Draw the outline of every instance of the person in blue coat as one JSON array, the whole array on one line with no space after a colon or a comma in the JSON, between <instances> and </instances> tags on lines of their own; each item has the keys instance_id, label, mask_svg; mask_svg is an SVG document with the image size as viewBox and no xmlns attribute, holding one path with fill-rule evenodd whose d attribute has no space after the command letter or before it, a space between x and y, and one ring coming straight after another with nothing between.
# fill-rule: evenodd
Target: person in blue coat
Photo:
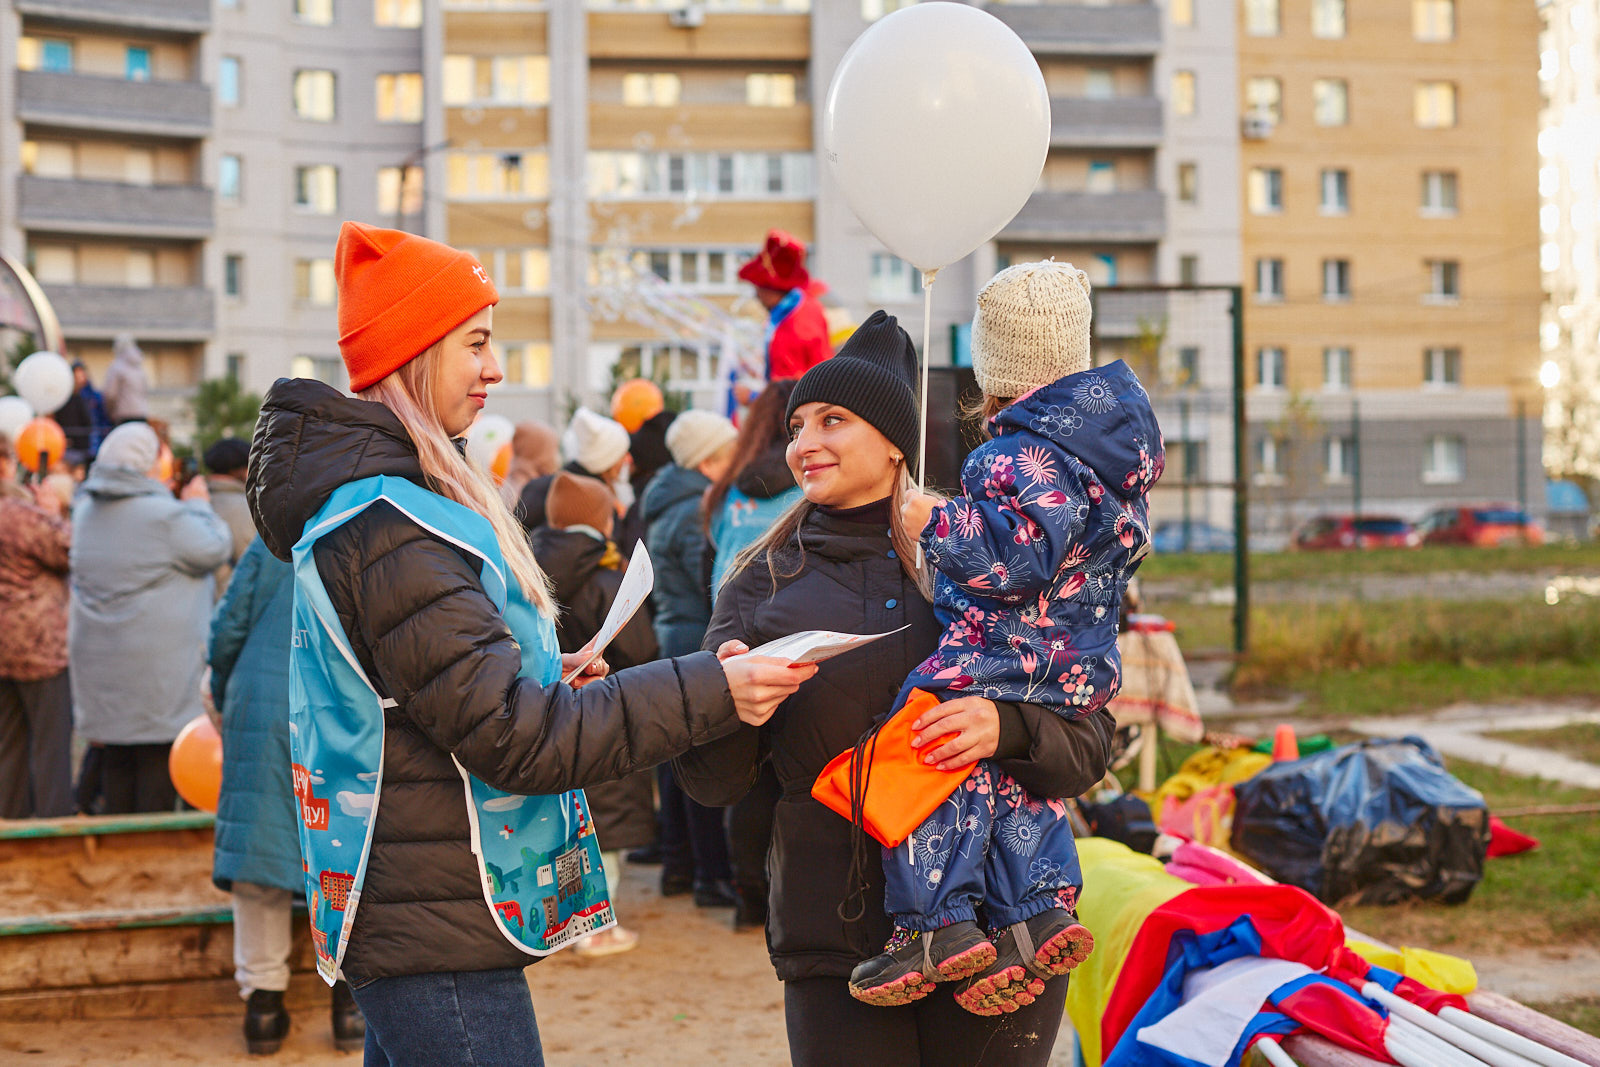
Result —
<instances>
[{"instance_id":1,"label":"person in blue coat","mask_svg":"<svg viewBox=\"0 0 1600 1067\"><path fill-rule=\"evenodd\" d=\"M215 832L213 884L233 895L235 976L247 1004L244 1028L250 1054L277 1052L290 1025L283 998L289 982L293 899L305 887L290 770L289 713L289 666L293 595L293 565L276 559L258 537L248 545L213 616L208 649L211 699L220 712L224 765ZM336 1046L347 1051L363 1048L365 1023L343 981L334 986L332 1020Z\"/></svg>"}]
</instances>

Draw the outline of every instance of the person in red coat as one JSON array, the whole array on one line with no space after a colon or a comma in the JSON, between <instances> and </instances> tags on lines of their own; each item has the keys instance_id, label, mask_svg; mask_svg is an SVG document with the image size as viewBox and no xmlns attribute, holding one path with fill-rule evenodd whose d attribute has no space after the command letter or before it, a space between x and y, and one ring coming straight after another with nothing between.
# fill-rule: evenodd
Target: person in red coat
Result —
<instances>
[{"instance_id":1,"label":"person in red coat","mask_svg":"<svg viewBox=\"0 0 1600 1067\"><path fill-rule=\"evenodd\" d=\"M739 278L755 286L757 298L769 312L766 346L766 381L799 378L811 367L833 356L827 323L819 298L826 287L811 278L805 266L806 245L782 230L771 230L762 251L739 270Z\"/></svg>"}]
</instances>

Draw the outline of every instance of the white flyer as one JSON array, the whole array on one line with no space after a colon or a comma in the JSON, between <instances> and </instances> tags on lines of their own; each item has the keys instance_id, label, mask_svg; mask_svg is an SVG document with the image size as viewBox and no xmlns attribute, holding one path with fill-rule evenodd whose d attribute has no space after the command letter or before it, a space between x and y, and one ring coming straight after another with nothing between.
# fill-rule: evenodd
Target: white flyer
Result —
<instances>
[{"instance_id":1,"label":"white flyer","mask_svg":"<svg viewBox=\"0 0 1600 1067\"><path fill-rule=\"evenodd\" d=\"M738 659L758 656L784 660L790 663L818 663L871 642L909 628L909 624L896 630L868 635L850 634L819 630L803 631L774 640L733 658Z\"/></svg>"},{"instance_id":2,"label":"white flyer","mask_svg":"<svg viewBox=\"0 0 1600 1067\"><path fill-rule=\"evenodd\" d=\"M636 545L615 599L599 631L585 646L586 657L580 665L561 680L569 684L599 656L648 598L653 588L653 566L642 539Z\"/></svg>"}]
</instances>

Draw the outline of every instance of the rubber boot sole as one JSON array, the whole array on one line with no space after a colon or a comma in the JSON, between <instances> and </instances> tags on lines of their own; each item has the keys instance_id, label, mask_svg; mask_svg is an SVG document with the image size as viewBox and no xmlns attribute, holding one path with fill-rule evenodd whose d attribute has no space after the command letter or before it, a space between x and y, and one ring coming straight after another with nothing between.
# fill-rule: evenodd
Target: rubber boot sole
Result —
<instances>
[{"instance_id":1,"label":"rubber boot sole","mask_svg":"<svg viewBox=\"0 0 1600 1067\"><path fill-rule=\"evenodd\" d=\"M1046 972L1052 977L1067 974L1087 958L1093 948L1093 936L1081 924L1073 924L1037 946L1031 960L1033 967L1018 963L1009 964L977 978L955 994L956 1003L971 1013L984 1016L1008 1014L1032 1003L1045 989L1045 979L1039 972Z\"/></svg>"},{"instance_id":2,"label":"rubber boot sole","mask_svg":"<svg viewBox=\"0 0 1600 1067\"><path fill-rule=\"evenodd\" d=\"M895 1006L911 1003L924 998L934 990L936 983L963 980L992 966L997 956L995 946L990 942L984 941L946 959L937 966L937 977L929 978L917 969L883 983L868 987L849 986L851 995L860 1002L875 1006Z\"/></svg>"}]
</instances>

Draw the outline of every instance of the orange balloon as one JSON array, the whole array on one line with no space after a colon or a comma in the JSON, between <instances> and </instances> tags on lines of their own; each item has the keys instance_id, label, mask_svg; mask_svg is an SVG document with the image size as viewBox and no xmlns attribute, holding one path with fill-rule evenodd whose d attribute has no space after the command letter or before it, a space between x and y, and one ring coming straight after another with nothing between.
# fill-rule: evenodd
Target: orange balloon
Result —
<instances>
[{"instance_id":1,"label":"orange balloon","mask_svg":"<svg viewBox=\"0 0 1600 1067\"><path fill-rule=\"evenodd\" d=\"M184 726L173 743L169 757L169 774L178 793L186 802L202 810L215 813L218 806L222 776L222 738L208 716L203 714Z\"/></svg>"},{"instance_id":2,"label":"orange balloon","mask_svg":"<svg viewBox=\"0 0 1600 1067\"><path fill-rule=\"evenodd\" d=\"M664 397L659 387L649 380L636 378L628 381L619 386L613 395L611 409L613 419L621 424L631 433L637 432L643 423L664 409Z\"/></svg>"},{"instance_id":3,"label":"orange balloon","mask_svg":"<svg viewBox=\"0 0 1600 1067\"><path fill-rule=\"evenodd\" d=\"M52 418L41 416L33 419L20 430L14 444L18 458L26 469L42 474L50 463L62 458L66 449L66 437L60 426Z\"/></svg>"},{"instance_id":4,"label":"orange balloon","mask_svg":"<svg viewBox=\"0 0 1600 1067\"><path fill-rule=\"evenodd\" d=\"M512 442L507 442L499 448L494 457L490 469L496 485L501 485L507 477L512 457Z\"/></svg>"}]
</instances>

